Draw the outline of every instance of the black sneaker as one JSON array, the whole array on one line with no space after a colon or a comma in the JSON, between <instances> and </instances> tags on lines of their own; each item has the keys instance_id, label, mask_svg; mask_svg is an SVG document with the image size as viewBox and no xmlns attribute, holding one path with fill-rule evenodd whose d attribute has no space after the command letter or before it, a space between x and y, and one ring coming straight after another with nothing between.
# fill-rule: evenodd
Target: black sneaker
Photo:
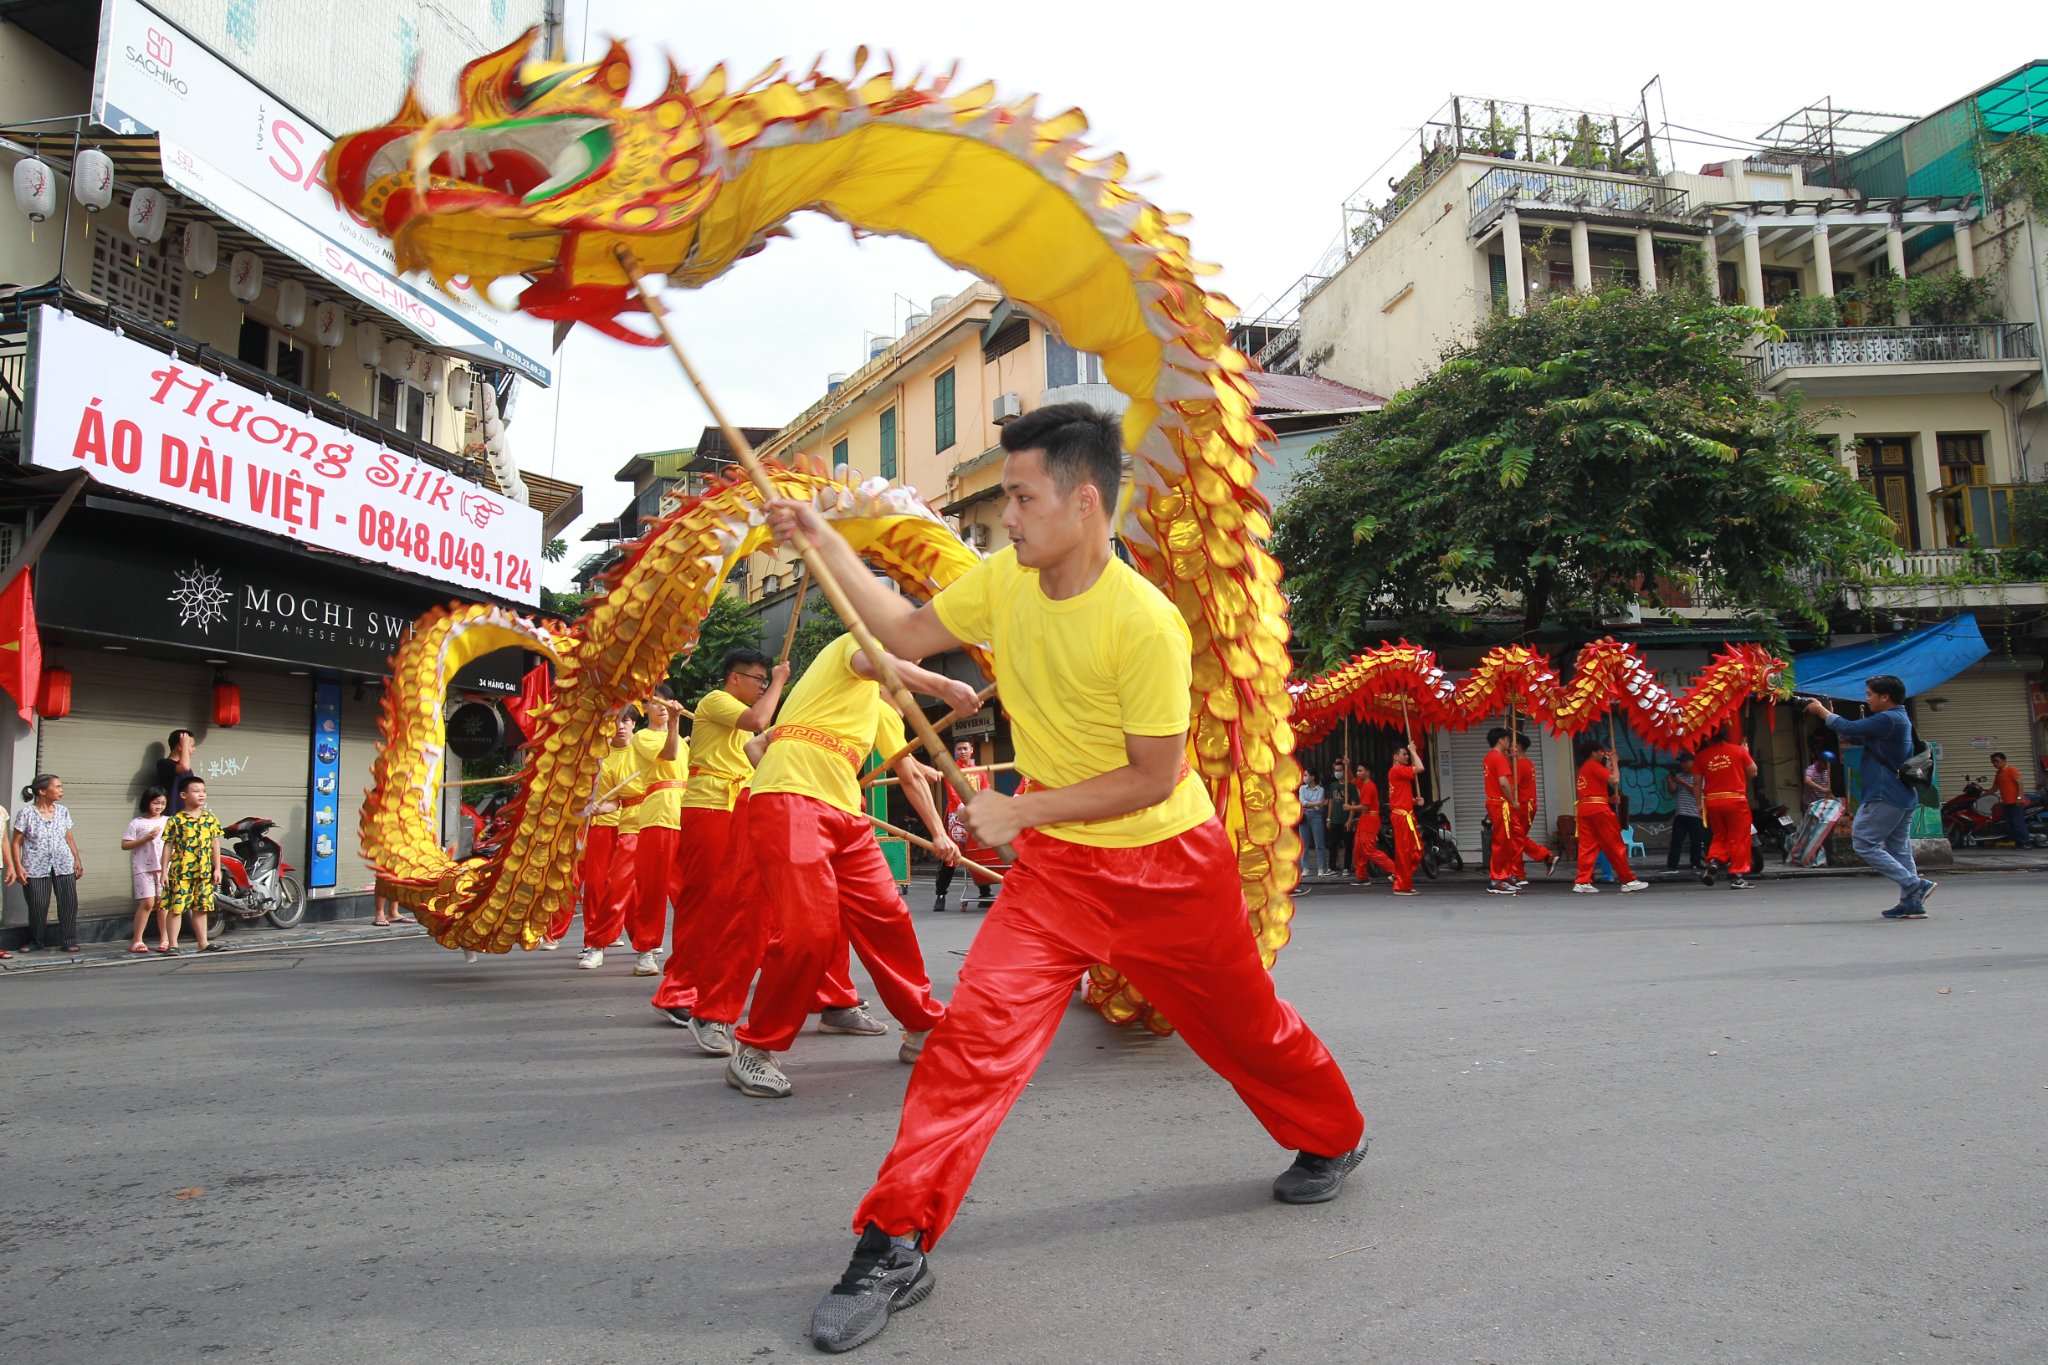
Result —
<instances>
[{"instance_id":1,"label":"black sneaker","mask_svg":"<svg viewBox=\"0 0 2048 1365\"><path fill-rule=\"evenodd\" d=\"M1347 1175L1363 1160L1368 1144L1362 1141L1360 1147L1342 1155L1331 1157L1299 1152L1291 1166L1274 1180L1273 1197L1283 1203L1302 1205L1329 1201L1337 1196Z\"/></svg>"},{"instance_id":2,"label":"black sneaker","mask_svg":"<svg viewBox=\"0 0 2048 1365\"><path fill-rule=\"evenodd\" d=\"M1719 860L1710 860L1706 866L1699 874L1699 879L1704 886L1712 887L1718 874L1726 866Z\"/></svg>"},{"instance_id":3,"label":"black sneaker","mask_svg":"<svg viewBox=\"0 0 2048 1365\"><path fill-rule=\"evenodd\" d=\"M1729 888L1741 890L1752 889L1753 884L1741 875L1733 875L1729 881Z\"/></svg>"},{"instance_id":4,"label":"black sneaker","mask_svg":"<svg viewBox=\"0 0 2048 1365\"><path fill-rule=\"evenodd\" d=\"M1927 919L1927 914L1922 906L1910 904L1901 904L1882 912L1882 917L1889 919L1901 920L1910 919Z\"/></svg>"},{"instance_id":5,"label":"black sneaker","mask_svg":"<svg viewBox=\"0 0 2048 1365\"><path fill-rule=\"evenodd\" d=\"M691 1018L689 1009L678 1007L662 1007L656 1006L656 1011L665 1020L678 1027L688 1028Z\"/></svg>"},{"instance_id":6,"label":"black sneaker","mask_svg":"<svg viewBox=\"0 0 2048 1365\"><path fill-rule=\"evenodd\" d=\"M863 1232L848 1267L838 1283L815 1306L811 1322L811 1338L816 1348L829 1353L846 1352L880 1335L892 1313L923 1301L937 1284L919 1244L919 1235L894 1239L870 1222Z\"/></svg>"}]
</instances>

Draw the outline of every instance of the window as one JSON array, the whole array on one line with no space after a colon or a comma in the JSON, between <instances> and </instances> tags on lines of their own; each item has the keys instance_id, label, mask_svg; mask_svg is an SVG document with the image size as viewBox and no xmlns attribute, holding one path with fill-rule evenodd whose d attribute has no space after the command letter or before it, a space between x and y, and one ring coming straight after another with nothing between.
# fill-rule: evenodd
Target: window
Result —
<instances>
[{"instance_id":1,"label":"window","mask_svg":"<svg viewBox=\"0 0 2048 1365\"><path fill-rule=\"evenodd\" d=\"M1987 482L1985 465L1984 438L1981 434L1944 434L1937 436L1939 462L1943 486L1981 485Z\"/></svg>"},{"instance_id":2,"label":"window","mask_svg":"<svg viewBox=\"0 0 2048 1365\"><path fill-rule=\"evenodd\" d=\"M950 369L937 377L934 383L934 448L941 453L956 444L955 401L955 371Z\"/></svg>"},{"instance_id":3,"label":"window","mask_svg":"<svg viewBox=\"0 0 2048 1365\"><path fill-rule=\"evenodd\" d=\"M296 346L291 338L270 328L258 320L244 317L238 338L237 355L243 362L266 371L287 382L302 388L306 387L307 358L305 351Z\"/></svg>"},{"instance_id":4,"label":"window","mask_svg":"<svg viewBox=\"0 0 2048 1365\"><path fill-rule=\"evenodd\" d=\"M1101 384L1105 382L1100 358L1090 354L1076 351L1060 339L1048 333L1046 339L1046 387L1053 388L1081 384Z\"/></svg>"},{"instance_id":5,"label":"window","mask_svg":"<svg viewBox=\"0 0 2048 1365\"><path fill-rule=\"evenodd\" d=\"M1893 522L1896 542L1904 549L1918 549L1914 508L1912 443L1906 438L1864 438L1857 445L1858 477Z\"/></svg>"},{"instance_id":6,"label":"window","mask_svg":"<svg viewBox=\"0 0 2048 1365\"><path fill-rule=\"evenodd\" d=\"M431 442L431 420L433 404L423 391L407 383L379 374L376 379L374 419L425 442Z\"/></svg>"},{"instance_id":7,"label":"window","mask_svg":"<svg viewBox=\"0 0 2048 1365\"><path fill-rule=\"evenodd\" d=\"M849 441L843 437L833 445L831 457L832 466L835 471L840 467L849 463Z\"/></svg>"},{"instance_id":8,"label":"window","mask_svg":"<svg viewBox=\"0 0 2048 1365\"><path fill-rule=\"evenodd\" d=\"M895 408L891 407L880 414L880 475L885 479L894 479L897 475L897 413Z\"/></svg>"},{"instance_id":9,"label":"window","mask_svg":"<svg viewBox=\"0 0 2048 1365\"><path fill-rule=\"evenodd\" d=\"M1990 494L1958 493L1934 498L1946 546L1955 547L1966 543L2006 544L2010 538L1998 539L2006 531L1994 513ZM1987 483L1983 434L1941 433L1936 439L1942 488L1979 488Z\"/></svg>"}]
</instances>

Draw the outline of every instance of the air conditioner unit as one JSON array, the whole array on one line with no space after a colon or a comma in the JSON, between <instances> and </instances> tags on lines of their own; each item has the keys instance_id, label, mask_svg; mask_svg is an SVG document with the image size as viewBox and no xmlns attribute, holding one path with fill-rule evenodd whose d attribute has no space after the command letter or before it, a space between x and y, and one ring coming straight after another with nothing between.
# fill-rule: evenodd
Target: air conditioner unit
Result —
<instances>
[{"instance_id":1,"label":"air conditioner unit","mask_svg":"<svg viewBox=\"0 0 2048 1365\"><path fill-rule=\"evenodd\" d=\"M964 528L963 539L976 550L984 553L988 550L990 537L988 525L977 523Z\"/></svg>"},{"instance_id":2,"label":"air conditioner unit","mask_svg":"<svg viewBox=\"0 0 2048 1365\"><path fill-rule=\"evenodd\" d=\"M995 424L1002 425L1021 416L1023 412L1021 396L1014 392L1005 392L996 397L992 405L992 419Z\"/></svg>"}]
</instances>

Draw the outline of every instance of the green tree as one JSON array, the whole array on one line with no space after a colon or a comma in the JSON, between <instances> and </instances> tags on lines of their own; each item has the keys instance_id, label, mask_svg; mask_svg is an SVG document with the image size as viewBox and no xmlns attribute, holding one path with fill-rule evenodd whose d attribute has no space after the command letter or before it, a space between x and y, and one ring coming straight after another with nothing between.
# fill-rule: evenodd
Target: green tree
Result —
<instances>
[{"instance_id":1,"label":"green tree","mask_svg":"<svg viewBox=\"0 0 2048 1365\"><path fill-rule=\"evenodd\" d=\"M677 698L686 705L692 705L723 679L718 668L728 651L739 648L763 649L761 620L749 612L745 600L736 592L720 591L714 599L709 612L700 627L696 645L690 655L672 658L668 672L668 681Z\"/></svg>"},{"instance_id":2,"label":"green tree","mask_svg":"<svg viewBox=\"0 0 2048 1365\"><path fill-rule=\"evenodd\" d=\"M1565 630L1591 629L1605 610L1652 599L1659 579L1764 623L1783 616L1821 621L1812 575L1852 579L1891 548L1889 523L1797 406L1762 397L1745 376L1739 351L1768 327L1757 311L1719 306L1689 291L1621 292L1556 299L1518 318L1500 311L1434 373L1325 445L1278 515L1274 551L1286 566L1295 629L1317 660L1334 663L1365 642L1370 622L1392 618L1412 633L1457 629L1475 612L1518 612L1525 637L1534 637L1554 613L1575 618Z\"/></svg>"},{"instance_id":3,"label":"green tree","mask_svg":"<svg viewBox=\"0 0 2048 1365\"><path fill-rule=\"evenodd\" d=\"M792 681L800 677L823 649L846 630L822 593L813 592L805 604L803 619L799 622L791 653Z\"/></svg>"}]
</instances>

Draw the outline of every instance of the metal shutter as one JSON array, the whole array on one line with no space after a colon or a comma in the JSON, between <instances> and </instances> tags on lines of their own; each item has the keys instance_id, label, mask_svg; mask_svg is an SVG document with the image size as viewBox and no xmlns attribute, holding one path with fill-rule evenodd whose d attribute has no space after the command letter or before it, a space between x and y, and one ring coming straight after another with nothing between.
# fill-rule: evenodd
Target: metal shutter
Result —
<instances>
[{"instance_id":1,"label":"metal shutter","mask_svg":"<svg viewBox=\"0 0 2048 1365\"><path fill-rule=\"evenodd\" d=\"M1954 795L1969 777L1981 778L1988 789L1991 775L1990 752L2004 752L2021 773L2023 790L2032 790L2038 769L2025 670L2015 662L1986 660L1915 698L1912 711L1919 737L1942 745L1939 775L1943 797Z\"/></svg>"}]
</instances>

